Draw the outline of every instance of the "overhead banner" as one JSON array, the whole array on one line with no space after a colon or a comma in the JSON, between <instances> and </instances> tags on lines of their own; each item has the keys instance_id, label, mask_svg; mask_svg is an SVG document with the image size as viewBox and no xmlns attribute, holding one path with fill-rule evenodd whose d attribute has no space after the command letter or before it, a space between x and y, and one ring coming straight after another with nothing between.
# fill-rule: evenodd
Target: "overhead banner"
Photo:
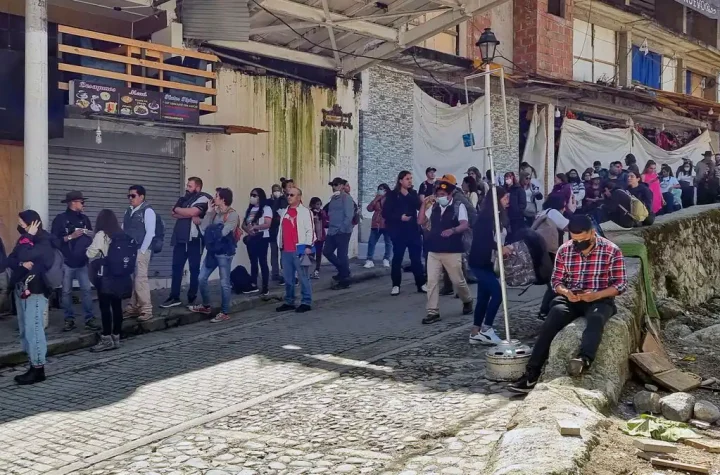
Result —
<instances>
[{"instance_id":1,"label":"overhead banner","mask_svg":"<svg viewBox=\"0 0 720 475\"><path fill-rule=\"evenodd\" d=\"M413 160L413 173L417 187L425 178L425 170L429 167L437 168L438 177L448 173L455 175L458 181L461 181L469 167L474 166L482 171L490 168L484 157L485 153L463 145L463 135L467 134L470 126L476 145L484 144L484 98L480 98L471 104L453 107L437 100L426 94L418 86L414 86Z\"/></svg>"},{"instance_id":2,"label":"overhead banner","mask_svg":"<svg viewBox=\"0 0 720 475\"><path fill-rule=\"evenodd\" d=\"M677 0L682 4L702 14L707 17L714 19L720 18L718 14L718 9L717 5L713 2L708 1L704 0Z\"/></svg>"},{"instance_id":3,"label":"overhead banner","mask_svg":"<svg viewBox=\"0 0 720 475\"><path fill-rule=\"evenodd\" d=\"M670 165L673 170L682 163L683 158L688 158L696 163L702 159L702 154L706 151L711 150L709 132L705 131L695 139L679 149L669 151L661 148L648 140L640 133L632 128L614 129L603 130L588 123L580 120L566 119L563 123L557 169L559 173L575 169L581 173L587 168L591 168L594 161L599 160L604 168L608 168L610 163L614 161L620 161L624 164L624 158L628 153L632 153L636 156L638 166L642 169L648 160L654 160L659 167L664 164Z\"/></svg>"}]
</instances>

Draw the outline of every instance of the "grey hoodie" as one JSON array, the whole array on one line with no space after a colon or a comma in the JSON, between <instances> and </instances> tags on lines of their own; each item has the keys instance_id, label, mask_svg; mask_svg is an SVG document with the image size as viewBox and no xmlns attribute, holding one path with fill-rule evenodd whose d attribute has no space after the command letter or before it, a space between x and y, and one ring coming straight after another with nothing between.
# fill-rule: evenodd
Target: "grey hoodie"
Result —
<instances>
[{"instance_id":1,"label":"grey hoodie","mask_svg":"<svg viewBox=\"0 0 720 475\"><path fill-rule=\"evenodd\" d=\"M333 195L328 204L328 212L329 222L327 234L331 236L338 234L348 234L352 233L353 229L352 221L354 216L354 203L352 197L344 192L342 192L338 195Z\"/></svg>"}]
</instances>

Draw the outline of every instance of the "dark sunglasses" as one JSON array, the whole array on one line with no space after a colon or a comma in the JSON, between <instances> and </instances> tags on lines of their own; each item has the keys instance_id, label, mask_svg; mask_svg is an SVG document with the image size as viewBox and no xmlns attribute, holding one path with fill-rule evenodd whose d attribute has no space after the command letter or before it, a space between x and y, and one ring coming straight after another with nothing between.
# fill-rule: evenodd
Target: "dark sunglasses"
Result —
<instances>
[{"instance_id":1,"label":"dark sunglasses","mask_svg":"<svg viewBox=\"0 0 720 475\"><path fill-rule=\"evenodd\" d=\"M72 202L79 203L80 203L84 205L85 203L85 201L83 200L76 200Z\"/></svg>"},{"instance_id":2,"label":"dark sunglasses","mask_svg":"<svg viewBox=\"0 0 720 475\"><path fill-rule=\"evenodd\" d=\"M138 195L136 194L128 194L127 197L129 199L134 199L138 197Z\"/></svg>"},{"instance_id":3,"label":"dark sunglasses","mask_svg":"<svg viewBox=\"0 0 720 475\"><path fill-rule=\"evenodd\" d=\"M299 195L295 194L291 194L293 193L286 195L289 197L295 197Z\"/></svg>"}]
</instances>

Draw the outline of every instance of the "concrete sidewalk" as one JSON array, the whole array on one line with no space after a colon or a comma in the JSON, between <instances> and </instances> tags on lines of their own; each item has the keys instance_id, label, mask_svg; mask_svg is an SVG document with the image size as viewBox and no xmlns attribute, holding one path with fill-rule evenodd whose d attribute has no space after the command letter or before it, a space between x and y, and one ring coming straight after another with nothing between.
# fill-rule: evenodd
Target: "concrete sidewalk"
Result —
<instances>
[{"instance_id":1,"label":"concrete sidewalk","mask_svg":"<svg viewBox=\"0 0 720 475\"><path fill-rule=\"evenodd\" d=\"M136 318L125 319L123 326L123 335L136 335L194 323L212 318L212 316L193 313L183 306L166 309L159 308L160 304L166 300L169 295L169 289L159 289L151 293L154 308L154 318L146 322L138 322ZM63 332L64 320L63 309L52 308L49 315L49 323L46 333L48 344L48 356L59 354L94 345L98 339L98 332L84 328L81 304L75 304L75 311L77 328L69 332ZM27 358L20 345L17 321L15 315L0 315L0 368L25 362ZM230 313L238 313L264 305L277 304L284 298L284 286L271 282L269 296L263 297L258 293L246 295L232 294ZM391 269L383 268L381 262L373 269L363 269L364 260L353 259L351 262L352 282L359 282L375 278L386 277L390 288L389 274ZM330 289L332 282L331 276L335 274L335 270L330 264L322 265L320 280L311 280L314 292ZM219 281L210 282L211 300L215 311L219 311L220 293ZM100 310L95 299L95 316L100 324ZM187 289L183 288L181 298L186 298ZM80 292L74 292L78 297ZM408 285L413 285L407 280Z\"/></svg>"}]
</instances>

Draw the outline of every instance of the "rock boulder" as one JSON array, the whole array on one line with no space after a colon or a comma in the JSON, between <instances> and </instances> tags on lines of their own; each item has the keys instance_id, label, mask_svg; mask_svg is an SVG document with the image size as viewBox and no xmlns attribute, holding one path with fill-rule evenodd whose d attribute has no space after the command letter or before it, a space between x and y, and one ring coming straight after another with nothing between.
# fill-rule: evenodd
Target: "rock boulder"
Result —
<instances>
[{"instance_id":1,"label":"rock boulder","mask_svg":"<svg viewBox=\"0 0 720 475\"><path fill-rule=\"evenodd\" d=\"M657 393L648 391L640 391L634 396L633 403L634 407L637 413L641 414L646 413L651 413L658 414L662 412L661 398Z\"/></svg>"},{"instance_id":2,"label":"rock boulder","mask_svg":"<svg viewBox=\"0 0 720 475\"><path fill-rule=\"evenodd\" d=\"M662 320L671 320L685 314L685 312L683 304L677 300L673 298L662 298L657 301L656 304L659 313Z\"/></svg>"},{"instance_id":3,"label":"rock boulder","mask_svg":"<svg viewBox=\"0 0 720 475\"><path fill-rule=\"evenodd\" d=\"M688 326L676 320L674 320L667 323L664 330L667 337L671 339L678 339L687 337L693 333L692 329Z\"/></svg>"},{"instance_id":4,"label":"rock boulder","mask_svg":"<svg viewBox=\"0 0 720 475\"><path fill-rule=\"evenodd\" d=\"M695 398L690 394L679 392L666 396L661 399L661 410L662 414L665 418L673 421L686 422L692 418L694 406L695 406Z\"/></svg>"},{"instance_id":5,"label":"rock boulder","mask_svg":"<svg viewBox=\"0 0 720 475\"><path fill-rule=\"evenodd\" d=\"M713 346L720 346L720 324L716 324L702 329L695 332L687 336L684 340L698 342L706 345Z\"/></svg>"},{"instance_id":6,"label":"rock boulder","mask_svg":"<svg viewBox=\"0 0 720 475\"><path fill-rule=\"evenodd\" d=\"M695 403L694 408L694 418L706 422L713 423L720 420L720 409L712 403L704 400L700 400Z\"/></svg>"}]
</instances>

